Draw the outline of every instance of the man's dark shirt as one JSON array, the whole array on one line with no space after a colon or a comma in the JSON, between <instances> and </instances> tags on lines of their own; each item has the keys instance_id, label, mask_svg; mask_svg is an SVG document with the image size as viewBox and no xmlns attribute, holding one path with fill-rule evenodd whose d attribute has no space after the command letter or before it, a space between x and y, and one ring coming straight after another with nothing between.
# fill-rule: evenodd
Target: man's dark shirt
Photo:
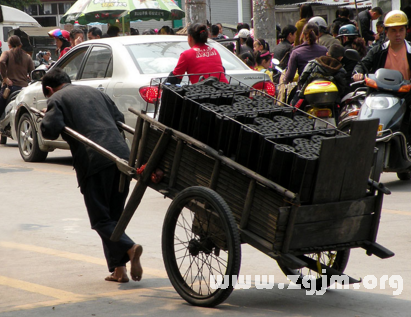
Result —
<instances>
[{"instance_id":1,"label":"man's dark shirt","mask_svg":"<svg viewBox=\"0 0 411 317\"><path fill-rule=\"evenodd\" d=\"M371 24L370 26L371 20L371 16L368 10L364 10L358 14L358 16L361 28L362 36L366 42L367 44L367 41L374 41L374 34L371 30Z\"/></svg>"},{"instance_id":2,"label":"man's dark shirt","mask_svg":"<svg viewBox=\"0 0 411 317\"><path fill-rule=\"evenodd\" d=\"M57 139L60 134L66 126L72 129L98 144L119 157L127 160L129 156L129 149L125 141L116 125L116 121L124 122L124 116L118 109L110 98L105 94L92 87L67 84L49 98L48 103L47 111L41 123L41 130L44 137L52 140ZM73 164L76 171L79 186L84 179L99 172L115 163L84 144L63 133L61 137L69 143L73 158Z\"/></svg>"}]
</instances>

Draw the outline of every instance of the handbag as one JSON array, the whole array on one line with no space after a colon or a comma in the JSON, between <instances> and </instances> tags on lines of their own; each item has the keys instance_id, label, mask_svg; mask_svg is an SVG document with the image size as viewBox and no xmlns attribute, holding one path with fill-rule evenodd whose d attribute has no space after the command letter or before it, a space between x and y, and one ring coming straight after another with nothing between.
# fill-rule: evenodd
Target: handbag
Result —
<instances>
[{"instance_id":1,"label":"handbag","mask_svg":"<svg viewBox=\"0 0 411 317\"><path fill-rule=\"evenodd\" d=\"M4 90L2 95L3 99L7 99L10 94L10 88L6 87Z\"/></svg>"}]
</instances>

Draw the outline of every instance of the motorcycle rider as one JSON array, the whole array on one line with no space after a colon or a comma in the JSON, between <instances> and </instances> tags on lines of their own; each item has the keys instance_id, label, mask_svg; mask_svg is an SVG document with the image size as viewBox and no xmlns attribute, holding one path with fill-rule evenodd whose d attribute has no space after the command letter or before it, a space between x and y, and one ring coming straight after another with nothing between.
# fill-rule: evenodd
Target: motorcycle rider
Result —
<instances>
[{"instance_id":1,"label":"motorcycle rider","mask_svg":"<svg viewBox=\"0 0 411 317\"><path fill-rule=\"evenodd\" d=\"M411 64L411 43L405 40L407 32L408 19L405 13L399 10L393 10L387 14L384 20L385 31L388 41L378 46L373 47L355 68L353 74L353 81L360 81L364 79L364 74L367 69L370 73L374 73L380 68L385 68L395 70L401 72L405 80L409 80L411 76L410 66ZM411 94L408 93L405 97L408 108L404 118L409 118L402 123L409 128L405 128L407 141L411 138L410 124L410 112ZM408 144L408 151L411 155L411 148Z\"/></svg>"},{"instance_id":2,"label":"motorcycle rider","mask_svg":"<svg viewBox=\"0 0 411 317\"><path fill-rule=\"evenodd\" d=\"M365 71L364 66L371 73L373 73L380 68L386 68L400 71L405 79L409 81L411 73L410 71L411 59L411 43L405 40L407 27L408 23L408 19L405 13L399 10L393 10L387 14L384 20L385 31L388 41L378 46L373 47L362 60L362 63L358 63L354 69L353 76L353 81L359 81L363 80Z\"/></svg>"}]
</instances>

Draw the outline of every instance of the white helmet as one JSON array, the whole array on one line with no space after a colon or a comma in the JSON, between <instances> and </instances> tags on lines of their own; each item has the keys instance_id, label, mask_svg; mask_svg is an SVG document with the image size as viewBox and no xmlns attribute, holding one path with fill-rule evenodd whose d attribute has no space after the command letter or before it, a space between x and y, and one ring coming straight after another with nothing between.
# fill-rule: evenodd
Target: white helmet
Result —
<instances>
[{"instance_id":1,"label":"white helmet","mask_svg":"<svg viewBox=\"0 0 411 317\"><path fill-rule=\"evenodd\" d=\"M323 29L327 29L328 26L325 20L321 17L317 16L318 17L313 17L307 22L310 23L315 23L318 27Z\"/></svg>"}]
</instances>

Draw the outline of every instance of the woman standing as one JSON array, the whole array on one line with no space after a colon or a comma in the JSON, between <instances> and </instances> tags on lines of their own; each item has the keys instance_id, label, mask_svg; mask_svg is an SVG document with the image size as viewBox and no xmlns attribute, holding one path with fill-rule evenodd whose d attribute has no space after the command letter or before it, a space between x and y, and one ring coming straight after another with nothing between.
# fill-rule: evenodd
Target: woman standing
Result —
<instances>
[{"instance_id":1,"label":"woman standing","mask_svg":"<svg viewBox=\"0 0 411 317\"><path fill-rule=\"evenodd\" d=\"M8 40L8 44L9 50L2 53L0 60L0 70L3 81L2 87L0 93L0 116L2 115L6 107L7 97L3 99L3 94L7 87L10 89L9 94L28 86L28 74L35 68L32 60L22 49L22 44L20 38L14 34Z\"/></svg>"},{"instance_id":2,"label":"woman standing","mask_svg":"<svg viewBox=\"0 0 411 317\"><path fill-rule=\"evenodd\" d=\"M296 37L294 41L294 45L296 46L301 44L301 42L302 42L300 38L303 28L314 15L312 8L310 4L303 4L300 8L300 20L296 22L295 26L297 29Z\"/></svg>"},{"instance_id":3,"label":"woman standing","mask_svg":"<svg viewBox=\"0 0 411 317\"><path fill-rule=\"evenodd\" d=\"M59 59L66 53L71 49L70 38L70 34L68 31L59 29L54 29L48 32L49 36L54 38L56 42L57 50L57 55L59 56L58 60Z\"/></svg>"},{"instance_id":4,"label":"woman standing","mask_svg":"<svg viewBox=\"0 0 411 317\"><path fill-rule=\"evenodd\" d=\"M326 55L327 51L327 48L316 43L319 33L317 25L313 23L309 23L305 25L305 26L301 37L304 43L300 45L292 50L288 64L288 68L285 77L285 84L293 81L296 71L301 75L305 67L309 61L318 57Z\"/></svg>"},{"instance_id":5,"label":"woman standing","mask_svg":"<svg viewBox=\"0 0 411 317\"><path fill-rule=\"evenodd\" d=\"M181 82L184 74L197 74L190 76L190 80L193 84L198 82L201 75L206 78L211 76L216 77L222 82L229 83L224 74L225 70L222 64L221 58L217 50L206 44L209 35L206 24L195 23L188 28L188 36L187 40L190 47L191 48L181 53L177 65L170 75L177 76L177 80ZM172 78L168 81L171 82Z\"/></svg>"}]
</instances>

